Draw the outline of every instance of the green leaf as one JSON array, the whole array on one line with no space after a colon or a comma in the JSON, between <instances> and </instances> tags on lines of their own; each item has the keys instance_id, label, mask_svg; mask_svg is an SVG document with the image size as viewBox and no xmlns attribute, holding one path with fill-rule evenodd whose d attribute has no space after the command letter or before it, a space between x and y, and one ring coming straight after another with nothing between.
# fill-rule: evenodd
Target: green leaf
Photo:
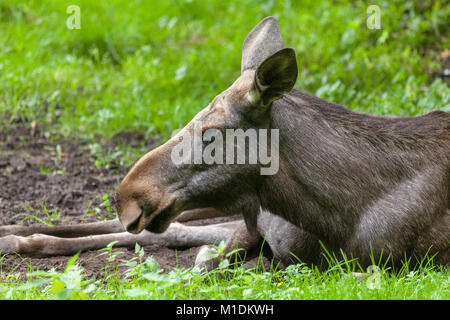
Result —
<instances>
[{"instance_id":1,"label":"green leaf","mask_svg":"<svg viewBox=\"0 0 450 320\"><path fill-rule=\"evenodd\" d=\"M228 259L223 259L225 260L221 261L218 267L220 269L225 269L229 267L230 263Z\"/></svg>"},{"instance_id":2,"label":"green leaf","mask_svg":"<svg viewBox=\"0 0 450 320\"><path fill-rule=\"evenodd\" d=\"M158 282L166 280L166 277L163 275L156 273L145 273L141 276L144 278L148 280Z\"/></svg>"},{"instance_id":3,"label":"green leaf","mask_svg":"<svg viewBox=\"0 0 450 320\"><path fill-rule=\"evenodd\" d=\"M52 283L52 291L55 296L59 292L65 288L65 283L59 279L54 279Z\"/></svg>"},{"instance_id":4,"label":"green leaf","mask_svg":"<svg viewBox=\"0 0 450 320\"><path fill-rule=\"evenodd\" d=\"M69 268L73 266L78 258L81 252L82 251L78 251L67 263L65 270L66 273L69 269Z\"/></svg>"}]
</instances>

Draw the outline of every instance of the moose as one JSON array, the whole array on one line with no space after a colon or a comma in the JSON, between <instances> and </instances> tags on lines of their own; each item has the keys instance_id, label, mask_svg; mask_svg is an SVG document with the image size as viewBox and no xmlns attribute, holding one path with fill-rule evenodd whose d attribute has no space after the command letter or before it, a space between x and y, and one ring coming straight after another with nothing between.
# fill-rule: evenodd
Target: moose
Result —
<instances>
[{"instance_id":1,"label":"moose","mask_svg":"<svg viewBox=\"0 0 450 320\"><path fill-rule=\"evenodd\" d=\"M216 267L225 254L238 248L245 250L247 260L259 254L262 242L267 244L274 257L284 266L300 261L323 269L327 267L324 251L337 257L354 257L364 267L372 265L372 259L385 258L389 264L395 265L407 258L421 259L432 256L434 264L450 265L450 114L442 111L433 111L424 115L411 117L375 116L355 112L343 106L324 100L294 87L298 74L296 55L292 48L285 48L277 19L270 16L262 20L248 35L243 44L240 76L228 89L218 95L175 136L137 161L120 184L116 197L118 220L75 226L29 228L17 226L0 227L0 251L33 254L66 254L98 247L117 239L120 245L129 246L135 243L161 243L173 247L202 246L195 263L210 270ZM229 129L277 130L279 137L277 148L278 170L275 174L261 175L262 163L237 163L173 162L173 152L185 137L191 135L200 124L202 134L212 129L219 133ZM198 227L188 226L178 223L195 217L240 214L242 219L225 223ZM223 240L227 242L221 255L213 257L207 254L216 250L207 245ZM201 142L203 149L218 141L212 138ZM184 149L189 155L189 148L195 148L194 141ZM54 235L42 234L27 236L37 231Z\"/></svg>"}]
</instances>

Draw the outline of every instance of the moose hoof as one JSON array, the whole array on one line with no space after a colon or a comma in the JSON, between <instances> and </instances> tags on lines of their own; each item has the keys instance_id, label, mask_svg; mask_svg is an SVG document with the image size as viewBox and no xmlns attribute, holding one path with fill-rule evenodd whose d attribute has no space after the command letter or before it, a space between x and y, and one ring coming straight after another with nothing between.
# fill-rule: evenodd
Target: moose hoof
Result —
<instances>
[{"instance_id":1,"label":"moose hoof","mask_svg":"<svg viewBox=\"0 0 450 320\"><path fill-rule=\"evenodd\" d=\"M208 271L215 269L218 265L220 261L217 250L207 245L203 245L200 249L200 250L196 257L194 267L200 268L201 269L205 269Z\"/></svg>"},{"instance_id":2,"label":"moose hoof","mask_svg":"<svg viewBox=\"0 0 450 320\"><path fill-rule=\"evenodd\" d=\"M9 235L0 238L0 254L7 254L11 253L18 252L19 244L19 242L16 235Z\"/></svg>"}]
</instances>

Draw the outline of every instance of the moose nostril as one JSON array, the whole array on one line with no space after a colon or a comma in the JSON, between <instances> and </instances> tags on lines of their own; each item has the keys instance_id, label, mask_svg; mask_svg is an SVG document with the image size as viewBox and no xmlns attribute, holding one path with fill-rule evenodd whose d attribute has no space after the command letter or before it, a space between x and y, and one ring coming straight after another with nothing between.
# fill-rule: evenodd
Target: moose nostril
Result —
<instances>
[{"instance_id":1,"label":"moose nostril","mask_svg":"<svg viewBox=\"0 0 450 320\"><path fill-rule=\"evenodd\" d=\"M138 230L139 223L143 214L142 212L135 220L126 226L126 231L132 233L136 233Z\"/></svg>"},{"instance_id":2,"label":"moose nostril","mask_svg":"<svg viewBox=\"0 0 450 320\"><path fill-rule=\"evenodd\" d=\"M125 202L122 201L120 208L118 212L118 218L125 230L131 233L137 233L140 231L139 228L142 228L140 220L142 220L143 212L139 205L137 201L133 200L129 200Z\"/></svg>"}]
</instances>

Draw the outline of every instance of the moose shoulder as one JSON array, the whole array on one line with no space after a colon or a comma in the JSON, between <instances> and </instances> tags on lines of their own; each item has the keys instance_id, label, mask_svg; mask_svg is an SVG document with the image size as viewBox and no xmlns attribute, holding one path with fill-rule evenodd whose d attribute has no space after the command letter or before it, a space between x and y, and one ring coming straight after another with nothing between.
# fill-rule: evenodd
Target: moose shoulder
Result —
<instances>
[{"instance_id":1,"label":"moose shoulder","mask_svg":"<svg viewBox=\"0 0 450 320\"><path fill-rule=\"evenodd\" d=\"M288 264L293 252L299 259L320 265L321 243L331 252L338 254L342 252L359 258L362 265L370 265L371 257L390 256L392 262L398 262L406 256L421 258L428 254L436 257L434 262L448 265L450 260L449 241L450 235L450 117L448 113L436 111L417 117L380 117L358 113L293 88L297 78L297 64L294 50L284 46L277 20L268 16L252 30L245 41L242 52L241 76L225 91L220 94L177 135L161 146L145 155L134 165L119 187L117 201L119 219L128 232L138 233L145 229L154 232L164 232L174 218L184 210L206 207L212 207L230 214L242 213L246 224L237 230L227 244L227 249L231 250L236 242L250 246L258 245L258 239L265 238L275 255ZM232 129L265 131L277 130L279 135L278 152L278 171L271 175L261 175L261 163L208 163L195 161L174 163L171 157L172 151L184 137L192 135L196 126L203 132L212 129L221 132ZM221 143L233 143L222 136ZM189 146L195 151L195 140ZM246 145L245 149L250 152L251 146Z\"/></svg>"},{"instance_id":2,"label":"moose shoulder","mask_svg":"<svg viewBox=\"0 0 450 320\"><path fill-rule=\"evenodd\" d=\"M357 113L297 90L293 90L272 105L272 124L280 129L280 174L266 177L264 183L260 186L261 206L269 211L282 217L320 239L328 249L338 252L342 249L367 263L371 252L377 257L383 251L399 259L405 254L423 256L429 250L443 253L447 251L450 237L450 117L447 113L435 111L421 117L398 118L376 117Z\"/></svg>"}]
</instances>

